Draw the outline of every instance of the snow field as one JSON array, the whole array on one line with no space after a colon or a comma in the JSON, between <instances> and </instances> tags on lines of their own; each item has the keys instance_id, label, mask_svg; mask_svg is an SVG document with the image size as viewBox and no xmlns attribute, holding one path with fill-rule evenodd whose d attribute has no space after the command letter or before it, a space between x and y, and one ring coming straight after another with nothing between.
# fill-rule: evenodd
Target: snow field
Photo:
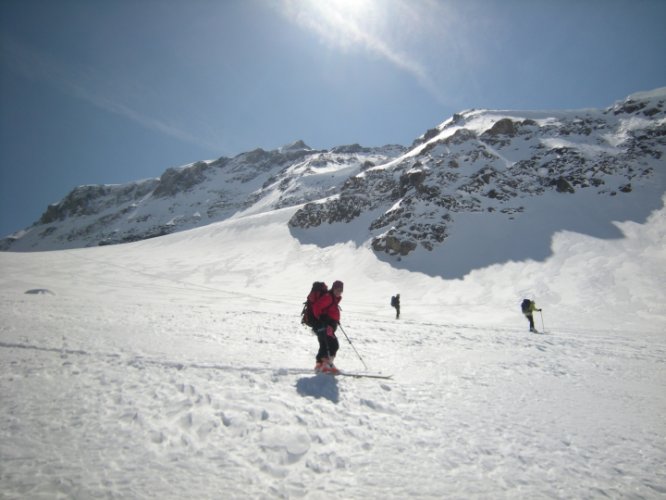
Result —
<instances>
[{"instance_id":1,"label":"snow field","mask_svg":"<svg viewBox=\"0 0 666 500\"><path fill-rule=\"evenodd\" d=\"M235 221L124 246L30 254L0 253L0 487L2 498L324 498L661 498L666 494L665 387L664 290L659 286L665 235L663 209L643 225L623 224L624 240L599 240L570 233L556 234L553 256L544 262L512 262L474 271L463 280L448 281L392 268L351 243L324 249L296 244L279 220L289 214L250 218L252 232ZM343 328L371 370L394 374L393 380L335 378L312 374L317 341L298 321L305 291L324 271L326 280L344 279ZM532 336L518 310L519 298L529 290L544 309L546 334ZM337 365L358 372L364 367L341 332ZM403 299L402 320L396 321L387 300L398 291ZM591 310L577 305L580 297L597 297ZM646 300L625 302L627 291ZM50 290L52 294L25 294L37 288Z\"/></svg>"}]
</instances>

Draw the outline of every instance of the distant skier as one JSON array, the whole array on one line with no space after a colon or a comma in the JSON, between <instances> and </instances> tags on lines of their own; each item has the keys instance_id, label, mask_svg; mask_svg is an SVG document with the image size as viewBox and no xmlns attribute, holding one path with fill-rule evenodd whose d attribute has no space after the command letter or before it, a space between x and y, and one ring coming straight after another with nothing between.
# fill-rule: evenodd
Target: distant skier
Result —
<instances>
[{"instance_id":1,"label":"distant skier","mask_svg":"<svg viewBox=\"0 0 666 500\"><path fill-rule=\"evenodd\" d=\"M342 298L343 287L343 283L338 280L333 283L331 290L325 293L314 302L312 306L312 310L315 320L315 325L313 329L317 336L319 344L319 350L316 356L315 372L338 374L339 370L334 366L334 360L339 347L339 343L335 333L340 320L340 311L339 304Z\"/></svg>"},{"instance_id":2,"label":"distant skier","mask_svg":"<svg viewBox=\"0 0 666 500\"><path fill-rule=\"evenodd\" d=\"M399 319L400 315L400 294L391 297L391 306L395 308L396 310L396 319Z\"/></svg>"},{"instance_id":3,"label":"distant skier","mask_svg":"<svg viewBox=\"0 0 666 500\"><path fill-rule=\"evenodd\" d=\"M543 311L537 308L535 302L528 299L524 299L521 304L521 308L522 312L526 317L528 319L530 328L530 332L535 333L539 333L536 329L534 324L533 313L535 311Z\"/></svg>"}]
</instances>

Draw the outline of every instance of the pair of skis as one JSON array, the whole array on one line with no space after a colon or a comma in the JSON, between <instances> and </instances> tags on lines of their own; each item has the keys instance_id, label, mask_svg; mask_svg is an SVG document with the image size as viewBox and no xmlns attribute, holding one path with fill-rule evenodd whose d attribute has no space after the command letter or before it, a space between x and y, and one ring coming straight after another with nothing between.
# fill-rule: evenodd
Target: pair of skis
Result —
<instances>
[{"instance_id":1,"label":"pair of skis","mask_svg":"<svg viewBox=\"0 0 666 500\"><path fill-rule=\"evenodd\" d=\"M352 373L348 373L342 372L338 375L345 376L356 378L364 378L383 379L387 380L392 379L393 375L372 374Z\"/></svg>"},{"instance_id":2,"label":"pair of skis","mask_svg":"<svg viewBox=\"0 0 666 500\"><path fill-rule=\"evenodd\" d=\"M316 372L316 374L328 375L333 376L339 376L357 378L362 378L385 379L392 379L392 375L375 374L367 373L362 373L344 372L340 371L336 373L328 372Z\"/></svg>"},{"instance_id":3,"label":"pair of skis","mask_svg":"<svg viewBox=\"0 0 666 500\"><path fill-rule=\"evenodd\" d=\"M313 373L316 375L323 375L335 377L337 376L357 378L386 379L384 380L392 379L394 375L387 375L380 373L356 372L349 372L339 371L338 373L326 372L318 372L305 369L294 368L278 369L277 373L282 374L306 374Z\"/></svg>"}]
</instances>

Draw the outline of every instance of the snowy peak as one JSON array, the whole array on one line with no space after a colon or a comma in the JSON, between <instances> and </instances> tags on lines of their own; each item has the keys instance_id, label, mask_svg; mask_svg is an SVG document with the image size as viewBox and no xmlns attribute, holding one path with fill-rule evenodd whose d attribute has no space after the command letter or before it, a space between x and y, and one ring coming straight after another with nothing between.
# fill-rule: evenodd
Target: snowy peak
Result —
<instances>
[{"instance_id":1,"label":"snowy peak","mask_svg":"<svg viewBox=\"0 0 666 500\"><path fill-rule=\"evenodd\" d=\"M311 151L312 149L306 144L301 140L297 140L287 145L283 146L279 149L280 152L295 151L306 150Z\"/></svg>"},{"instance_id":2,"label":"snowy peak","mask_svg":"<svg viewBox=\"0 0 666 500\"><path fill-rule=\"evenodd\" d=\"M615 104L611 109L614 114L631 114L638 113L648 117L654 116L663 110L663 104L666 99L666 86L649 91L638 92L629 96L624 100Z\"/></svg>"}]
</instances>

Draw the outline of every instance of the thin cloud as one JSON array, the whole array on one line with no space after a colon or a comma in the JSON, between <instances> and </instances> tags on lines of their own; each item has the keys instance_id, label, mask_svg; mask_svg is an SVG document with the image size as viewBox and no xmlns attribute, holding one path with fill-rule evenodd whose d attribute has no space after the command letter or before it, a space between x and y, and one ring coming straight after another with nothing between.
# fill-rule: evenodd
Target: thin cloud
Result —
<instances>
[{"instance_id":1,"label":"thin cloud","mask_svg":"<svg viewBox=\"0 0 666 500\"><path fill-rule=\"evenodd\" d=\"M423 37L428 35L418 32L429 26L426 10L436 8L430 1L423 4L427 9L419 10L400 0L392 2L377 2L373 0L322 1L316 0L283 0L281 12L291 21L316 34L323 42L340 50L354 50L360 48L388 62L398 69L410 75L427 91L444 105L445 99L441 88L421 61L406 49L397 47L395 43L396 37L389 37L390 25L387 18L392 14L398 17L403 31L410 37ZM390 44L389 38L395 41ZM392 13L388 13L389 7Z\"/></svg>"},{"instance_id":2,"label":"thin cloud","mask_svg":"<svg viewBox=\"0 0 666 500\"><path fill-rule=\"evenodd\" d=\"M114 85L107 83L112 81L109 75L102 76L90 69L85 71L72 67L48 57L24 45L12 38L5 36L2 40L2 61L25 78L38 81L44 81L56 87L66 94L86 102L102 110L124 117L138 124L147 129L172 137L181 141L216 151L220 149L220 144L212 141L207 141L196 135L192 134L173 124L161 119L146 114L125 103L119 94L113 91L112 87L121 88L120 84Z\"/></svg>"}]
</instances>

